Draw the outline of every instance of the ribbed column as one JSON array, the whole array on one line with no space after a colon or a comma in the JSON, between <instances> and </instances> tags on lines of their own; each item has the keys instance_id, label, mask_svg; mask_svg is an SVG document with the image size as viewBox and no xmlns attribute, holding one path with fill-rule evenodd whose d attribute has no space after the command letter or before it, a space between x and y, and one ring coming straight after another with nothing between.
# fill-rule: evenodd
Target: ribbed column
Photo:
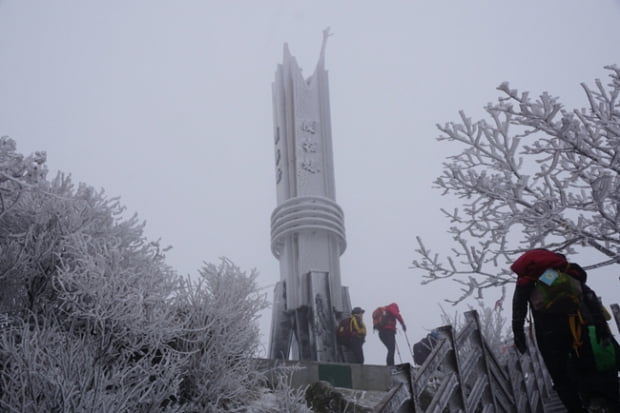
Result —
<instances>
[{"instance_id":1,"label":"ribbed column","mask_svg":"<svg viewBox=\"0 0 620 413\"><path fill-rule=\"evenodd\" d=\"M271 219L271 249L275 257L279 258L285 238L295 233L300 233L304 231L324 231L333 235L337 239L340 255L346 250L346 243L343 212L339 205L329 198L314 196L304 196L289 199L280 205L273 211Z\"/></svg>"}]
</instances>

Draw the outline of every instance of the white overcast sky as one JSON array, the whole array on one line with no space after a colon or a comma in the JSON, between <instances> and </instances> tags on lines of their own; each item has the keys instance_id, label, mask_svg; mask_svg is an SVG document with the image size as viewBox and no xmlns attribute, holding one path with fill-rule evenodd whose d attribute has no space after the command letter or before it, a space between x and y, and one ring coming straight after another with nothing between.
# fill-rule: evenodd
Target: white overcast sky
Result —
<instances>
[{"instance_id":1,"label":"white overcast sky","mask_svg":"<svg viewBox=\"0 0 620 413\"><path fill-rule=\"evenodd\" d=\"M432 1L166 1L0 0L0 134L14 137L22 154L46 149L50 170L71 173L75 181L104 189L147 222L147 235L170 246L169 263L183 274L194 274L204 261L215 262L224 255L245 269L256 268L260 273L259 282L271 296L273 284L279 279L278 263L270 251L270 213L276 207L271 85L286 41L308 77L317 63L324 28L329 27L334 35L328 41L325 66L329 72L337 201L344 210L348 247L341 259L343 284L349 286L353 305L365 307L367 323L373 307L397 301L408 325L411 344L441 322L437 303L455 289L448 283L420 286L420 275L410 268L417 234L433 249L449 246L448 223L437 210L445 199L431 186L445 156L457 150L437 141L436 123L457 120L460 108L475 119L483 116L482 106L497 99L496 86L504 81L521 90L560 96L567 107L584 107L585 99L579 83L608 77L603 65L620 64L620 0ZM591 276L591 283L607 303L620 302L618 268ZM385 353L377 335L370 333L365 347L367 363L384 363ZM412 361L402 334L398 342L403 361ZM270 315L268 311L260 322L267 342ZM491 292L488 299L496 299L500 292Z\"/></svg>"}]
</instances>

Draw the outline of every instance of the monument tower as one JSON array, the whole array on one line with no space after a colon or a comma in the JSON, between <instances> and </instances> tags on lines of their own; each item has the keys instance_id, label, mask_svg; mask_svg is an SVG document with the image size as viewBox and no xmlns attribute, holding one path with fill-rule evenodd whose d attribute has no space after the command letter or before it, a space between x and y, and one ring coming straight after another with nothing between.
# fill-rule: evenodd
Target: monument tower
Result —
<instances>
[{"instance_id":1,"label":"monument tower","mask_svg":"<svg viewBox=\"0 0 620 413\"><path fill-rule=\"evenodd\" d=\"M283 63L278 65L273 85L274 135L277 202L271 217L271 250L280 263L280 280L275 287L269 358L327 361L341 361L335 343L335 322L351 310L348 289L341 285L339 258L346 248L343 211L335 200L335 190L327 71L324 67L325 48L329 32L325 30L319 59L314 72L308 79L304 79L299 66L285 43Z\"/></svg>"}]
</instances>

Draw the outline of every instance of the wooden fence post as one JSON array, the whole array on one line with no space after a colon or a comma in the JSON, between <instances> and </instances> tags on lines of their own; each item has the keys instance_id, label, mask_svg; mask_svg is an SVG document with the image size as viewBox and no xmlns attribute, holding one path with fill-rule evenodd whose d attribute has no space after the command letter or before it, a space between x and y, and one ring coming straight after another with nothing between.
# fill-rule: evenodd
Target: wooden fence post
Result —
<instances>
[{"instance_id":1,"label":"wooden fence post","mask_svg":"<svg viewBox=\"0 0 620 413\"><path fill-rule=\"evenodd\" d=\"M529 352L523 355L517 353L516 348L509 348L509 354L505 360L500 363L486 341L482 333L478 313L474 310L465 313L466 324L456 333L450 325L437 328L440 339L420 368L414 368L411 386L411 403L416 413L451 411L461 411L465 413L486 411L513 413L518 412L539 413L544 412L545 404L555 397L546 368L535 343L535 337L527 337ZM620 321L620 310L616 304L614 314Z\"/></svg>"},{"instance_id":2,"label":"wooden fence post","mask_svg":"<svg viewBox=\"0 0 620 413\"><path fill-rule=\"evenodd\" d=\"M477 311L473 310L464 313L465 318L469 323L475 327L470 336L470 342L479 350L475 352L481 354L478 370L486 377L485 388L480 390L480 402L473 406L468 399L469 407L472 411L478 411L480 408L487 409L492 406L494 412L516 412L515 396L507 373L504 366L500 365L491 349L483 336L479 317Z\"/></svg>"}]
</instances>

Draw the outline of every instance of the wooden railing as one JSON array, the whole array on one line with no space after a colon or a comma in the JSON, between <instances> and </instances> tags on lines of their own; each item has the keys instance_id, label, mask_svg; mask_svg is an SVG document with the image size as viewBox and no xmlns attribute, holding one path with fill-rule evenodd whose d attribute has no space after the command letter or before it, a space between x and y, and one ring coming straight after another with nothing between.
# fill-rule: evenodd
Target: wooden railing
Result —
<instances>
[{"instance_id":1,"label":"wooden railing","mask_svg":"<svg viewBox=\"0 0 620 413\"><path fill-rule=\"evenodd\" d=\"M617 304L611 304L610 307L612 311L613 317L619 332L620 332L620 306Z\"/></svg>"},{"instance_id":2,"label":"wooden railing","mask_svg":"<svg viewBox=\"0 0 620 413\"><path fill-rule=\"evenodd\" d=\"M409 410L419 413L436 412L509 412L514 413L551 411L547 407L558 403L550 379L535 346L530 341L528 354L520 355L509 345L500 361L492 352L482 336L477 311L470 311L465 314L465 324L461 330L457 332L450 326L438 327L440 340L422 366L401 365L400 368L409 368L410 372L401 372L400 377L408 377L398 387L400 391L394 391L375 411L384 413ZM394 406L401 404L401 408L396 410Z\"/></svg>"}]
</instances>

